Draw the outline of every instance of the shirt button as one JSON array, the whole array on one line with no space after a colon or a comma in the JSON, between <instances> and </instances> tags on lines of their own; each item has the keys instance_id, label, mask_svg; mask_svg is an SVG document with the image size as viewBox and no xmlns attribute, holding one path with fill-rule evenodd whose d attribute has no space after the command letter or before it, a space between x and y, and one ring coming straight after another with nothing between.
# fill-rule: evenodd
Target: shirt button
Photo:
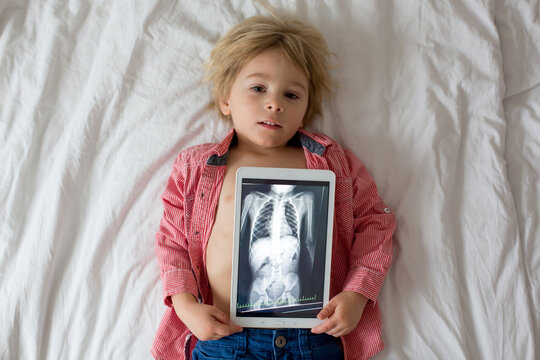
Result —
<instances>
[{"instance_id":1,"label":"shirt button","mask_svg":"<svg viewBox=\"0 0 540 360\"><path fill-rule=\"evenodd\" d=\"M282 348L286 345L286 341L285 337L280 335L281 336L277 336L275 340L275 343L277 347Z\"/></svg>"},{"instance_id":2,"label":"shirt button","mask_svg":"<svg viewBox=\"0 0 540 360\"><path fill-rule=\"evenodd\" d=\"M388 214L392 213L391 212L391 210L390 209L386 207L385 209L384 207L384 212Z\"/></svg>"}]
</instances>

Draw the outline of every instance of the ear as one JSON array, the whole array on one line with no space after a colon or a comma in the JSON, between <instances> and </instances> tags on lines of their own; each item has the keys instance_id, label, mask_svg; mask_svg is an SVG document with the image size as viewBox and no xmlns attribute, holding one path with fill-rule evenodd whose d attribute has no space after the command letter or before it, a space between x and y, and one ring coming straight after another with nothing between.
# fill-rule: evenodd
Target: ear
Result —
<instances>
[{"instance_id":1,"label":"ear","mask_svg":"<svg viewBox=\"0 0 540 360\"><path fill-rule=\"evenodd\" d=\"M228 99L220 99L219 104L220 109L223 114L223 115L228 116L231 114L231 111Z\"/></svg>"}]
</instances>

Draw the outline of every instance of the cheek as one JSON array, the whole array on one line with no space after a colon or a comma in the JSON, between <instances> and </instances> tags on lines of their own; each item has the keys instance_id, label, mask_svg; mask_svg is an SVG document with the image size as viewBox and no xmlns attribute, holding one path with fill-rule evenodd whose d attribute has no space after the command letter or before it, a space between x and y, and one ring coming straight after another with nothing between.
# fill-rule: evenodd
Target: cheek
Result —
<instances>
[{"instance_id":1,"label":"cheek","mask_svg":"<svg viewBox=\"0 0 540 360\"><path fill-rule=\"evenodd\" d=\"M252 111L258 108L259 105L256 99L253 98L248 96L243 98L236 102L236 111L246 112L247 111Z\"/></svg>"},{"instance_id":2,"label":"cheek","mask_svg":"<svg viewBox=\"0 0 540 360\"><path fill-rule=\"evenodd\" d=\"M304 110L302 111L306 111L306 110L308 106L309 102L308 98L304 98L299 104L299 108L300 107Z\"/></svg>"},{"instance_id":3,"label":"cheek","mask_svg":"<svg viewBox=\"0 0 540 360\"><path fill-rule=\"evenodd\" d=\"M302 102L304 103L299 104L299 106L297 106L295 110L296 114L302 117L306 113L308 105L307 102Z\"/></svg>"}]
</instances>

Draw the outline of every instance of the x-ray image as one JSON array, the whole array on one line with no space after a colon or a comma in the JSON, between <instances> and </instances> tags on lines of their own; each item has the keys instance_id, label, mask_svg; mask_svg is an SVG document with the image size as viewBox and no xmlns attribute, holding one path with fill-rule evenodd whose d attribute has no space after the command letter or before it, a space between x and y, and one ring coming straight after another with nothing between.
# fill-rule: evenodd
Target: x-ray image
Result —
<instances>
[{"instance_id":1,"label":"x-ray image","mask_svg":"<svg viewBox=\"0 0 540 360\"><path fill-rule=\"evenodd\" d=\"M267 180L255 179L243 179L241 206L237 309L238 316L286 316L307 317L312 316L322 309L325 252L327 231L328 193L328 183L311 181L289 181L273 180L270 184Z\"/></svg>"}]
</instances>

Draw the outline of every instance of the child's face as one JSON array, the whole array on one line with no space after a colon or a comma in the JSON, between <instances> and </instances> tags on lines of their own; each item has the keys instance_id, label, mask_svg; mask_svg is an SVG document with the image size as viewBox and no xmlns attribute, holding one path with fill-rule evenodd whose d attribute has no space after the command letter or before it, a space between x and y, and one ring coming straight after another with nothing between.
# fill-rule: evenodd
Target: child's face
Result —
<instances>
[{"instance_id":1,"label":"child's face","mask_svg":"<svg viewBox=\"0 0 540 360\"><path fill-rule=\"evenodd\" d=\"M254 58L242 68L231 88L229 98L220 100L220 108L224 115L230 115L240 144L266 149L284 147L302 124L303 118L307 108L309 95L309 80L302 70L289 60L277 48L266 51Z\"/></svg>"}]
</instances>

